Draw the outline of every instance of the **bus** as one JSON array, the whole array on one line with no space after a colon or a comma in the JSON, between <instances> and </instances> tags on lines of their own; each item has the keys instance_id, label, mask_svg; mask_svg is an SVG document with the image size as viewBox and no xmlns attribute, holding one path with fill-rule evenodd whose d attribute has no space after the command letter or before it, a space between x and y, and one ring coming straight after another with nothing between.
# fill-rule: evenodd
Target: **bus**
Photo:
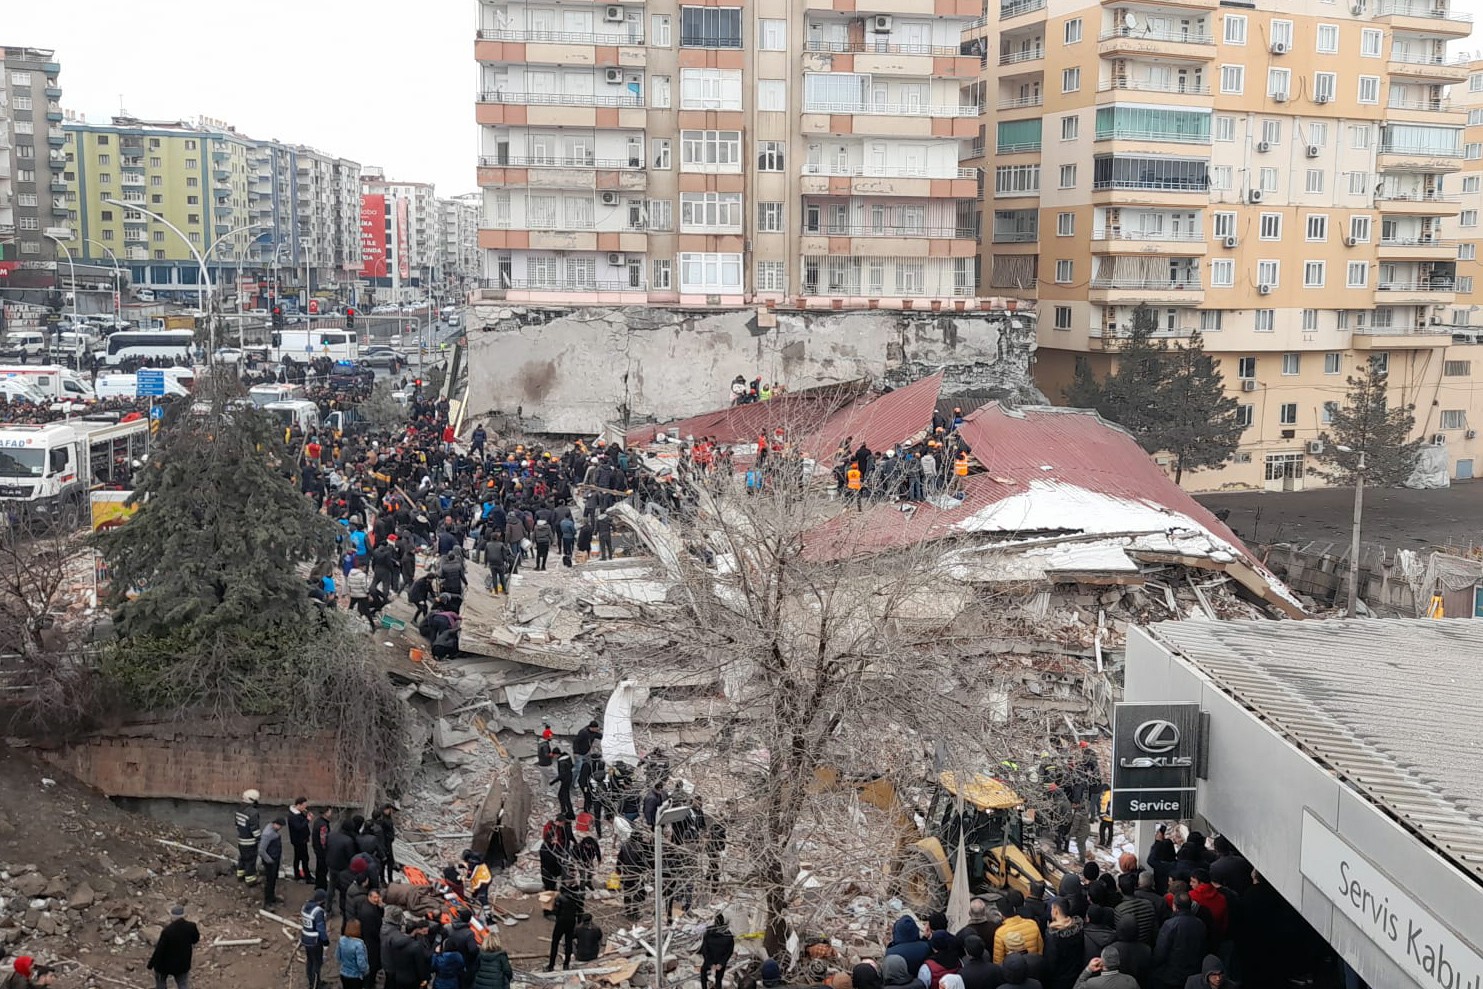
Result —
<instances>
[{"instance_id":1,"label":"bus","mask_svg":"<svg viewBox=\"0 0 1483 989\"><path fill-rule=\"evenodd\" d=\"M357 334L354 330L297 328L274 331L271 336L269 357L271 361L307 363L317 357L328 357L334 360L356 360L359 356L359 343Z\"/></svg>"},{"instance_id":2,"label":"bus","mask_svg":"<svg viewBox=\"0 0 1483 989\"><path fill-rule=\"evenodd\" d=\"M195 333L188 330L164 330L160 331L124 331L115 333L107 338L104 362L109 365L117 365L131 359L142 358L154 359L163 358L190 364L195 346Z\"/></svg>"}]
</instances>

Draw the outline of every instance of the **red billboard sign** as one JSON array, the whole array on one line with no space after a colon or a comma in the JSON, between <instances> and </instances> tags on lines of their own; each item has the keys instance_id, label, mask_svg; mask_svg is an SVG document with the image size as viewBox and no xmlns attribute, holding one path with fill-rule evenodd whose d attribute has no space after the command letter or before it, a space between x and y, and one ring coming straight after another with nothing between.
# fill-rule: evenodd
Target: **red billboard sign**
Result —
<instances>
[{"instance_id":1,"label":"red billboard sign","mask_svg":"<svg viewBox=\"0 0 1483 989\"><path fill-rule=\"evenodd\" d=\"M386 196L379 194L361 195L360 231L362 254L361 277L379 278L388 276L385 226L386 222Z\"/></svg>"}]
</instances>

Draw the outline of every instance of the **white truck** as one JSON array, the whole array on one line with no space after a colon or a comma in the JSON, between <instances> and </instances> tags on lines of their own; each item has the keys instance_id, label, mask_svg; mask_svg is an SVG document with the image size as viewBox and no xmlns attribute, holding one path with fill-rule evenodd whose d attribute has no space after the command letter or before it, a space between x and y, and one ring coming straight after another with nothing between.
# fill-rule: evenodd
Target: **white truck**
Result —
<instances>
[{"instance_id":1,"label":"white truck","mask_svg":"<svg viewBox=\"0 0 1483 989\"><path fill-rule=\"evenodd\" d=\"M120 423L114 415L45 424L0 424L0 505L52 514L64 509L76 509L85 504L88 489L100 485L127 485L137 464L147 452L150 435L147 418Z\"/></svg>"},{"instance_id":2,"label":"white truck","mask_svg":"<svg viewBox=\"0 0 1483 989\"><path fill-rule=\"evenodd\" d=\"M276 419L285 429L295 427L299 428L306 435L311 435L319 429L320 424L318 407L315 402L303 399L294 399L274 402L262 406L262 411Z\"/></svg>"},{"instance_id":3,"label":"white truck","mask_svg":"<svg viewBox=\"0 0 1483 989\"><path fill-rule=\"evenodd\" d=\"M0 365L0 377L20 377L52 402L69 402L74 403L93 402L95 398L92 388L88 381L77 372L59 365Z\"/></svg>"}]
</instances>

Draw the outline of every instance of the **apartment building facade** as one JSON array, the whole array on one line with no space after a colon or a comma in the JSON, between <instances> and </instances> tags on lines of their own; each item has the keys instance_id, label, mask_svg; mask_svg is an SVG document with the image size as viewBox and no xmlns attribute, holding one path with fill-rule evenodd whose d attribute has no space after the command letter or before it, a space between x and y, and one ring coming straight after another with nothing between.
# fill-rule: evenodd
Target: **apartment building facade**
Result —
<instances>
[{"instance_id":1,"label":"apartment building facade","mask_svg":"<svg viewBox=\"0 0 1483 989\"><path fill-rule=\"evenodd\" d=\"M1452 337L1447 312L1458 292L1456 228L1466 115L1449 101L1447 89L1468 75L1447 53L1448 42L1469 35L1471 21L1442 0L1307 0L1234 4L1189 0L1168 3L1002 0L988 60L986 147L995 157L986 184L984 267L989 291L1035 294L1041 315L1037 380L1055 401L1082 360L1105 370L1139 303L1156 307L1162 336L1183 337L1198 329L1218 359L1246 427L1240 449L1223 470L1197 473L1186 482L1195 487L1243 486L1288 489L1312 484L1317 437L1345 391L1345 378L1368 360L1388 366L1397 400L1416 403L1420 431Z\"/></svg>"},{"instance_id":2,"label":"apartment building facade","mask_svg":"<svg viewBox=\"0 0 1483 989\"><path fill-rule=\"evenodd\" d=\"M72 222L61 181L64 163L60 77L61 67L52 50L0 46L0 298L18 299L56 286L56 259L62 255L48 234L59 237Z\"/></svg>"},{"instance_id":3,"label":"apartment building facade","mask_svg":"<svg viewBox=\"0 0 1483 989\"><path fill-rule=\"evenodd\" d=\"M580 3L479 0L475 53L481 74L475 114L479 126L484 296L512 301L841 308L964 307L977 301L979 172L962 161L980 126L979 57L965 52L962 28L981 13L981 0L757 0L747 6L662 0Z\"/></svg>"},{"instance_id":4,"label":"apartment building facade","mask_svg":"<svg viewBox=\"0 0 1483 989\"><path fill-rule=\"evenodd\" d=\"M442 217L442 261L443 283L453 296L462 297L476 284L480 276L482 261L478 246L478 232L482 214L482 194L475 193L438 201Z\"/></svg>"},{"instance_id":5,"label":"apartment building facade","mask_svg":"<svg viewBox=\"0 0 1483 989\"><path fill-rule=\"evenodd\" d=\"M271 283L283 295L350 285L359 266L359 165L309 149L251 139L219 121L149 121L120 116L105 125L76 121L65 124L66 196L77 218L69 246L79 259L105 266L117 258L134 286L149 288L165 298L195 299L200 278L197 252L202 256L219 293L242 296L244 306L265 305ZM186 240L144 211L158 214L180 229Z\"/></svg>"},{"instance_id":6,"label":"apartment building facade","mask_svg":"<svg viewBox=\"0 0 1483 989\"><path fill-rule=\"evenodd\" d=\"M402 260L402 287L423 290L442 283L444 217L433 184L390 180L377 170L362 173L361 196L384 197L386 205L385 258L398 256L391 241L394 215L400 217L399 209L405 211L404 224L398 219L397 228L405 256Z\"/></svg>"}]
</instances>

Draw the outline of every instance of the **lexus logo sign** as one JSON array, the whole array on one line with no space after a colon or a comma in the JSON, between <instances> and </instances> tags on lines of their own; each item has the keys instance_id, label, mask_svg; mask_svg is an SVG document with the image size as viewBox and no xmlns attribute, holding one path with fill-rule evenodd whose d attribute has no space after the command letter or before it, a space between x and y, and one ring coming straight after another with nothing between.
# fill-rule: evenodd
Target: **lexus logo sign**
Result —
<instances>
[{"instance_id":1,"label":"lexus logo sign","mask_svg":"<svg viewBox=\"0 0 1483 989\"><path fill-rule=\"evenodd\" d=\"M1166 720L1151 720L1143 722L1136 727L1133 734L1133 740L1138 749L1151 755L1162 755L1177 748L1180 740L1180 733L1176 725Z\"/></svg>"}]
</instances>

